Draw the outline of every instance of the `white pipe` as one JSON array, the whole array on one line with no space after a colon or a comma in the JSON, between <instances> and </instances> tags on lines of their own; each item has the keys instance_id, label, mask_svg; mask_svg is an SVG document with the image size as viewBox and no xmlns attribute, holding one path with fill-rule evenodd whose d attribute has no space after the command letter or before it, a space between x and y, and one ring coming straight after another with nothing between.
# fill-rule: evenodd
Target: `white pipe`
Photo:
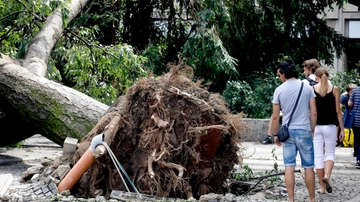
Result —
<instances>
[{"instance_id":1,"label":"white pipe","mask_svg":"<svg viewBox=\"0 0 360 202\"><path fill-rule=\"evenodd\" d=\"M89 149L94 152L95 152L95 150L98 145L103 143L105 138L105 134L100 134L98 135L97 135L92 139Z\"/></svg>"}]
</instances>

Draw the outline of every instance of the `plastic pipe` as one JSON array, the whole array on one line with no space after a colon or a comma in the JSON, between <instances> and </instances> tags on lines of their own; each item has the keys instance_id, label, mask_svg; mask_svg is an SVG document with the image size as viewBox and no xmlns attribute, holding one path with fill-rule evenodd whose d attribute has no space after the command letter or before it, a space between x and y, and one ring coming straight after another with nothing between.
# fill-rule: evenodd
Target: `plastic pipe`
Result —
<instances>
[{"instance_id":1,"label":"plastic pipe","mask_svg":"<svg viewBox=\"0 0 360 202\"><path fill-rule=\"evenodd\" d=\"M89 168L91 166L95 159L94 154L96 146L103 143L105 135L103 134L99 134L93 138L89 148L83 155L60 183L59 182L58 188L58 192L60 193L65 190L70 190L79 180L82 176Z\"/></svg>"}]
</instances>

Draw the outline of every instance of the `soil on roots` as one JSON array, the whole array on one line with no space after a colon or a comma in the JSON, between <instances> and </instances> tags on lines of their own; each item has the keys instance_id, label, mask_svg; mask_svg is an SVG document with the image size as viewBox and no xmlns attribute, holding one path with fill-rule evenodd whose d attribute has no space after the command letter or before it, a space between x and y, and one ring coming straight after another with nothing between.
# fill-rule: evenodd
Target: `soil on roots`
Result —
<instances>
[{"instance_id":1,"label":"soil on roots","mask_svg":"<svg viewBox=\"0 0 360 202\"><path fill-rule=\"evenodd\" d=\"M129 88L125 96L119 97L93 129L81 142L77 150L73 156L71 164L75 164L89 147L92 137L105 132L105 140L125 170L139 192L160 197L170 197L187 199L192 196L197 199L202 195L209 193L224 193L223 185L233 168L234 164L241 164L241 158L238 145L241 141L241 130L245 128L240 115L234 115L228 112L224 101L219 95L210 93L198 82L192 82L192 69L182 63L171 68L170 72L158 78L147 78L139 81ZM78 183L72 188L71 193L78 197L94 197L100 193L108 199L112 190L127 190L110 156L107 152L96 160ZM114 132L108 132L110 122L118 117L116 124L111 126ZM132 188L127 181L127 187Z\"/></svg>"}]
</instances>

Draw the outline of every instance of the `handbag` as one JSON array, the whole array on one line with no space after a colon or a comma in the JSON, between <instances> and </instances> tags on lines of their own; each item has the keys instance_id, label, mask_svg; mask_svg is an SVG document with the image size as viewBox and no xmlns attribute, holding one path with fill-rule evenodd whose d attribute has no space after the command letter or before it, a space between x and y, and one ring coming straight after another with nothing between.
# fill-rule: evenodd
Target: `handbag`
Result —
<instances>
[{"instance_id":1,"label":"handbag","mask_svg":"<svg viewBox=\"0 0 360 202\"><path fill-rule=\"evenodd\" d=\"M347 108L344 113L343 118L344 128L352 128L354 116L354 114L353 110L352 110L348 108Z\"/></svg>"},{"instance_id":2,"label":"handbag","mask_svg":"<svg viewBox=\"0 0 360 202\"><path fill-rule=\"evenodd\" d=\"M280 142L284 142L288 140L287 139L291 136L289 134L288 127L290 123L294 112L297 106L299 98L301 94L303 86L304 83L302 82L300 90L294 107L291 113L288 123L281 126L280 127L277 133L278 139Z\"/></svg>"},{"instance_id":3,"label":"handbag","mask_svg":"<svg viewBox=\"0 0 360 202\"><path fill-rule=\"evenodd\" d=\"M354 134L352 129L345 128L344 131L345 134L344 135L343 143L344 147L353 147L354 145Z\"/></svg>"}]
</instances>

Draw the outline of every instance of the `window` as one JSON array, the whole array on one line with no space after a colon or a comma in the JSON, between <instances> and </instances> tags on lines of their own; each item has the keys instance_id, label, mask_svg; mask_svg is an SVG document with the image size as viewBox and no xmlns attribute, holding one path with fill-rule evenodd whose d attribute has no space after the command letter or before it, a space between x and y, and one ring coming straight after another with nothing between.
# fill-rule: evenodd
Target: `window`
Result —
<instances>
[{"instance_id":1,"label":"window","mask_svg":"<svg viewBox=\"0 0 360 202\"><path fill-rule=\"evenodd\" d=\"M360 38L360 21L351 20L350 22L349 20L349 38Z\"/></svg>"}]
</instances>

